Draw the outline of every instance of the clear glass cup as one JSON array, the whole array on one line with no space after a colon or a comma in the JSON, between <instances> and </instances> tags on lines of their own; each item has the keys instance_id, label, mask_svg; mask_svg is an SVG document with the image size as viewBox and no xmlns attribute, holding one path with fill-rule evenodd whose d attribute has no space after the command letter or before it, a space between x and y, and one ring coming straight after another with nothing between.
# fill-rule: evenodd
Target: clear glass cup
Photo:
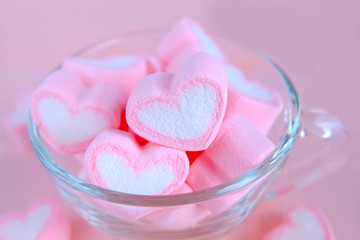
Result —
<instances>
[{"instance_id":1,"label":"clear glass cup","mask_svg":"<svg viewBox=\"0 0 360 240\"><path fill-rule=\"evenodd\" d=\"M342 125L332 116L322 111L316 110L301 110L300 101L294 86L282 70L271 60L267 57L244 48L235 43L216 38L217 43L228 57L229 62L240 68L248 79L260 81L276 90L282 98L284 103L284 108L279 117L269 132L268 137L275 143L276 148L271 155L256 167L232 180L217 186L195 192L162 196L150 196L130 194L108 190L89 183L77 177L80 166L79 162L68 156L59 155L43 142L36 126L30 116L28 125L30 138L35 152L49 173L50 177L61 194L80 215L96 228L117 239L155 239L159 240L194 239L214 239L225 234L243 222L252 212L261 199L274 197L290 190L298 189L309 184L333 171L343 164L348 152L348 136ZM105 40L81 51L74 55L81 58L102 59L120 55L147 54L154 54L156 47L164 32L149 31L135 34L126 35ZM120 216L117 212L118 208L136 209L152 212L167 210L162 216L169 220L164 223L157 218L143 217L134 221ZM295 139L297 153L313 152L313 154L299 158L300 154L290 157L295 159L292 169L286 170L284 176L290 176L282 180L276 187L270 188L282 170L290 152L294 147ZM209 213L201 210L214 203L218 206L216 211ZM185 215L193 211L198 211L197 217L193 218ZM311 149L314 144L321 147Z\"/></svg>"}]
</instances>

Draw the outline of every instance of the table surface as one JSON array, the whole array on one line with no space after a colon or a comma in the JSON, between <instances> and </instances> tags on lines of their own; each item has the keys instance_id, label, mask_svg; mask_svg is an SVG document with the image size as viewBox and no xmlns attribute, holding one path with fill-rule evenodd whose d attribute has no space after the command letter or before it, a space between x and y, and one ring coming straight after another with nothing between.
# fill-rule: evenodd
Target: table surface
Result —
<instances>
[{"instance_id":1,"label":"table surface","mask_svg":"<svg viewBox=\"0 0 360 240\"><path fill-rule=\"evenodd\" d=\"M358 225L360 221L360 181L359 146L360 128L357 120L360 115L359 101L360 81L360 16L358 12L360 2L355 0L341 1L280 1L242 1L230 0L225 2L217 0L180 1L150 0L119 1L111 0L106 2L93 0L72 2L65 1L54 3L50 1L41 0L34 2L0 0L0 86L1 92L0 117L4 117L12 107L16 96L34 88L53 67L65 57L83 47L102 39L121 33L152 28L167 28L184 16L191 17L213 33L240 42L244 45L265 52L282 66L295 84L305 108L320 108L333 114L344 124L351 136L352 149L347 163L338 171L305 189L287 194L262 204L244 224L223 239L258 239L272 227L267 218L279 219L281 213L293 205L307 203L313 204L322 209L333 227L337 239L359 239L360 229ZM2 193L0 200L0 214L10 210L21 211L31 201L40 195L51 195L60 199L53 187L44 169L31 151L20 150L8 141L1 127L0 189ZM84 223L63 201L59 200L63 205L72 223L73 229L72 240L108 239Z\"/></svg>"}]
</instances>

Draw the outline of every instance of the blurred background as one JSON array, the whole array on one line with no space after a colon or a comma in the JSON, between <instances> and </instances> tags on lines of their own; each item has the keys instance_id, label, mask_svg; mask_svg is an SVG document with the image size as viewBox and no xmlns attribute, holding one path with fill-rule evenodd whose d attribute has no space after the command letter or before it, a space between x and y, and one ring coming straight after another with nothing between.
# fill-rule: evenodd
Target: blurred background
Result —
<instances>
[{"instance_id":1,"label":"blurred background","mask_svg":"<svg viewBox=\"0 0 360 240\"><path fill-rule=\"evenodd\" d=\"M355 0L337 1L333 0L297 1L275 0L271 1L257 0L250 1L232 0L222 1L216 0L177 1L155 0L147 1L143 0L121 1L117 0L99 1L92 0L82 1L8 1L0 0L0 87L1 91L0 114L2 119L14 106L14 102L18 96L32 89L65 57L88 45L114 35L147 29L158 28L167 29L184 16L192 18L205 28L208 32L263 52L272 57L285 71L293 81L306 108L320 108L332 113L342 122L351 134L352 151L347 164L338 171L317 183L305 189L282 196L273 201L264 203L247 222L223 239L260 239L259 231L268 231L266 220L269 215L277 217L290 206L303 203L313 204L322 209L333 227L337 239L359 239L360 204L360 129L358 121L360 114L360 27L360 2ZM24 149L19 149L10 143L2 126L1 130L0 163L0 214L10 209L19 210L24 209L23 205L41 194L49 194L58 197L40 163L31 151ZM87 225L65 206L74 227L73 239L107 239Z\"/></svg>"}]
</instances>

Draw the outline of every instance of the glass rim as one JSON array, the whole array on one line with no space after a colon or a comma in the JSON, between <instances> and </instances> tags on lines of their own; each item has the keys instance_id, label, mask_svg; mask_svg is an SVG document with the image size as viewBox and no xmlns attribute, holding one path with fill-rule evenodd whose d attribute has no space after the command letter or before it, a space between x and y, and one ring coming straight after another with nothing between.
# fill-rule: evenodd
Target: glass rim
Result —
<instances>
[{"instance_id":1,"label":"glass rim","mask_svg":"<svg viewBox=\"0 0 360 240\"><path fill-rule=\"evenodd\" d=\"M192 204L214 199L234 192L249 185L264 176L280 164L292 147L299 132L301 107L299 98L293 84L288 77L276 63L266 55L261 53L256 53L261 57L277 71L286 86L290 101L291 111L288 128L274 151L261 163L250 170L231 180L221 184L201 190L187 193L164 195L142 195L119 192L104 188L98 186L83 180L72 174L59 165L52 157L47 150L39 135L38 128L29 113L28 126L29 136L33 149L41 162L52 175L68 186L80 192L93 197L99 199L119 204L123 204L131 206L156 207L173 206ZM96 47L108 41L115 41L110 38L83 50L82 52ZM61 66L58 66L55 70Z\"/></svg>"}]
</instances>

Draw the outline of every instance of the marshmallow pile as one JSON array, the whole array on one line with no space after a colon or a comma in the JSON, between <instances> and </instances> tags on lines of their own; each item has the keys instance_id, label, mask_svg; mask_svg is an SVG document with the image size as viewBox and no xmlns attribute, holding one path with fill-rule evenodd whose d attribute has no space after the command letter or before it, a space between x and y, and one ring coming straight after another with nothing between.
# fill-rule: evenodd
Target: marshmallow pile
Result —
<instances>
[{"instance_id":1,"label":"marshmallow pile","mask_svg":"<svg viewBox=\"0 0 360 240\"><path fill-rule=\"evenodd\" d=\"M275 91L259 82L249 81L236 66L231 65L213 40L194 22L188 19L184 19L174 26L159 42L156 56L143 55L139 56L116 56L102 60L71 58L64 60L61 68L54 71L41 83L33 93L31 101L31 114L43 138L51 147L64 154L84 155L84 178L92 183L102 187L121 192L144 195L160 195L189 192L204 189L226 182L248 171L264 160L276 148L266 135L282 109L283 103ZM149 210L124 208L119 212L128 219L137 219L149 214ZM166 216L170 218L166 213L157 213L147 218L158 222ZM202 207L205 213L215 210L208 204ZM197 216L207 215L196 213Z\"/></svg>"}]
</instances>

